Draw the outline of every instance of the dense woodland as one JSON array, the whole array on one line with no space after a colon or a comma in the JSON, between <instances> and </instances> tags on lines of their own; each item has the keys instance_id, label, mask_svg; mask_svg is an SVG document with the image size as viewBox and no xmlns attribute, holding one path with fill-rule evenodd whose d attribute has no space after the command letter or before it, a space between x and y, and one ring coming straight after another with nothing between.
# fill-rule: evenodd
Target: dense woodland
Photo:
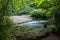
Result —
<instances>
[{"instance_id":1,"label":"dense woodland","mask_svg":"<svg viewBox=\"0 0 60 40\"><path fill-rule=\"evenodd\" d=\"M0 40L11 40L11 35L13 35L15 31L16 30L15 25L12 21L12 20L9 19L9 16L14 16L14 15L18 16L23 15L32 15L30 16L34 19L33 20L37 19L36 20L42 19L40 20L48 20L52 19L54 26L55 24L55 29L53 29L53 32L59 35L60 35L60 0L0 0ZM43 15L43 16L42 17L42 15Z\"/></svg>"}]
</instances>

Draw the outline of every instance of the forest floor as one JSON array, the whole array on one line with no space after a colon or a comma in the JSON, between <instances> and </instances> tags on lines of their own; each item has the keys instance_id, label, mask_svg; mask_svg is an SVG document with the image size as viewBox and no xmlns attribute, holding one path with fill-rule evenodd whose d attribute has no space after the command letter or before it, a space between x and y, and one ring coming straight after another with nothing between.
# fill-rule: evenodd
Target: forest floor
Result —
<instances>
[{"instance_id":1,"label":"forest floor","mask_svg":"<svg viewBox=\"0 0 60 40\"><path fill-rule=\"evenodd\" d=\"M43 31L41 30L38 31L34 33L27 33L19 35L12 39L15 40L60 40L60 37L55 34L50 32L46 35L44 33L44 30ZM42 32L43 34L44 35L46 36L41 36L43 37L42 38L39 36ZM49 30L48 28L47 32ZM20 39L21 38L23 39ZM28 39L25 39L26 38Z\"/></svg>"},{"instance_id":2,"label":"forest floor","mask_svg":"<svg viewBox=\"0 0 60 40\"><path fill-rule=\"evenodd\" d=\"M50 33L48 37L47 35L47 37L42 39L43 40L60 40L60 37L59 37L56 35L52 33Z\"/></svg>"}]
</instances>

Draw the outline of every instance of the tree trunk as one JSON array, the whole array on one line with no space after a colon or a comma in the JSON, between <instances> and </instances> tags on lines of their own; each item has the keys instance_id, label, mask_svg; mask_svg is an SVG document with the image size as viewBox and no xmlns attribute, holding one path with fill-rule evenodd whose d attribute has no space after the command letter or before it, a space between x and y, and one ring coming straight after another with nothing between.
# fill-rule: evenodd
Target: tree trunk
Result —
<instances>
[{"instance_id":1,"label":"tree trunk","mask_svg":"<svg viewBox=\"0 0 60 40\"><path fill-rule=\"evenodd\" d=\"M55 20L56 32L60 34L60 14L57 10L56 12L58 13L55 13Z\"/></svg>"}]
</instances>

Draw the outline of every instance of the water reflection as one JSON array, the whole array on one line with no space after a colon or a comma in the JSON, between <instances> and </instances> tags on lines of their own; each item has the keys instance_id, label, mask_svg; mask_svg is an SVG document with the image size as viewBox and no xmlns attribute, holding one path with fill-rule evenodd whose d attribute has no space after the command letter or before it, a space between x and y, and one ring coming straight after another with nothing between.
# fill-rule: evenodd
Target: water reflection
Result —
<instances>
[{"instance_id":1,"label":"water reflection","mask_svg":"<svg viewBox=\"0 0 60 40\"><path fill-rule=\"evenodd\" d=\"M26 26L30 26L35 27L40 26L38 27L43 27L44 24L42 24L38 21L34 21L30 22L24 23L21 25Z\"/></svg>"}]
</instances>

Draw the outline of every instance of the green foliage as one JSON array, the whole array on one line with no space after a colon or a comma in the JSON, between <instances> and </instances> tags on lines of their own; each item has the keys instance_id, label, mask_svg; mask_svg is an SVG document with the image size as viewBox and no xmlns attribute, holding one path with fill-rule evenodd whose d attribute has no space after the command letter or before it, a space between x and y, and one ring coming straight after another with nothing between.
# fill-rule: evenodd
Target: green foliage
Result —
<instances>
[{"instance_id":1,"label":"green foliage","mask_svg":"<svg viewBox=\"0 0 60 40\"><path fill-rule=\"evenodd\" d=\"M45 14L51 15L55 9L57 9L58 7L60 7L59 5L60 5L58 1L60 0L12 0L9 5L11 7L9 9L10 12L9 13L10 13L10 15L20 15L22 11L22 14L25 14L23 12L25 12L26 14L31 14L31 11L33 14L34 12L32 12L32 11L35 11L36 8L38 10L38 12L36 12L36 14L39 12L39 13L44 13ZM41 11L42 8L42 11ZM11 4L12 4L12 5ZM28 11L28 12L27 11ZM27 12L27 13L26 12ZM15 13L15 14L14 14Z\"/></svg>"},{"instance_id":2,"label":"green foliage","mask_svg":"<svg viewBox=\"0 0 60 40\"><path fill-rule=\"evenodd\" d=\"M34 17L37 18L37 17L40 18L40 14L45 14L45 16L49 17L47 18L52 18L54 16L52 14L56 12L59 13L60 13L60 10L57 9L60 9L60 1L58 0L0 0L0 40L9 40L7 39L11 36L9 36L11 32L11 28L12 29L14 25L12 23L9 18L10 15L15 15L28 14L32 16L35 15ZM57 27L58 30L60 27Z\"/></svg>"},{"instance_id":3,"label":"green foliage","mask_svg":"<svg viewBox=\"0 0 60 40\"><path fill-rule=\"evenodd\" d=\"M12 22L9 18L8 8L8 4L12 1L10 0L6 0L2 1L4 0L0 0L0 6L1 4L0 9L0 40L10 40L12 31L12 28L14 28L14 26Z\"/></svg>"},{"instance_id":4,"label":"green foliage","mask_svg":"<svg viewBox=\"0 0 60 40\"><path fill-rule=\"evenodd\" d=\"M26 9L28 9L29 11L28 12L32 16L35 15L35 18L37 18L38 17L39 19L40 17L38 17L38 16L40 16L41 13L45 14L48 18L52 18L54 13L59 12L60 13L60 10L58 11L58 9L60 9L60 1L59 0L29 0L27 1L27 0L20 0L21 2L20 2L20 7L16 7L16 10L18 8L20 9L20 12L22 11L22 12L26 12ZM26 7L27 7L27 8ZM26 9L25 8L26 8ZM31 9L31 10L30 10ZM18 11L18 10L17 11ZM36 16L37 16L37 17Z\"/></svg>"},{"instance_id":5,"label":"green foliage","mask_svg":"<svg viewBox=\"0 0 60 40\"><path fill-rule=\"evenodd\" d=\"M12 28L14 28L13 24L8 17L8 15L6 18L5 16L1 22L1 18L0 21L0 37L1 35L0 40L10 40L11 35L12 31Z\"/></svg>"}]
</instances>

